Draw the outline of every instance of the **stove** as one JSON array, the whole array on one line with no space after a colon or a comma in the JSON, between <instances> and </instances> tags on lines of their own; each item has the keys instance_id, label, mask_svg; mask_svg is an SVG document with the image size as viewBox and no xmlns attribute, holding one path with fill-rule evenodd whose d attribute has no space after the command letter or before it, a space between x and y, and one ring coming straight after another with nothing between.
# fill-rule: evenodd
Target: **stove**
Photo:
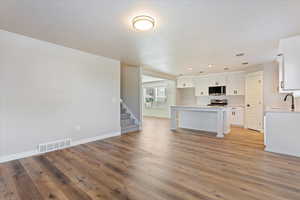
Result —
<instances>
[{"instance_id":1,"label":"stove","mask_svg":"<svg viewBox=\"0 0 300 200\"><path fill-rule=\"evenodd\" d=\"M209 103L208 106L227 106L228 104L228 100L226 99L211 99L210 105Z\"/></svg>"}]
</instances>

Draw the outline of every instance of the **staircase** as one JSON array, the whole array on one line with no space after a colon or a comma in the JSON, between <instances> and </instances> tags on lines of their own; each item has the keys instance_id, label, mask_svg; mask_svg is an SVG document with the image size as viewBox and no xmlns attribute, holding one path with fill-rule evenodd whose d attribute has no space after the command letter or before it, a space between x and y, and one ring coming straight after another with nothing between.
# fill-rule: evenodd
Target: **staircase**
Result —
<instances>
[{"instance_id":1,"label":"staircase","mask_svg":"<svg viewBox=\"0 0 300 200\"><path fill-rule=\"evenodd\" d=\"M139 121L133 114L123 101L121 100L120 104L121 116L121 132L122 134L132 132L139 131Z\"/></svg>"}]
</instances>

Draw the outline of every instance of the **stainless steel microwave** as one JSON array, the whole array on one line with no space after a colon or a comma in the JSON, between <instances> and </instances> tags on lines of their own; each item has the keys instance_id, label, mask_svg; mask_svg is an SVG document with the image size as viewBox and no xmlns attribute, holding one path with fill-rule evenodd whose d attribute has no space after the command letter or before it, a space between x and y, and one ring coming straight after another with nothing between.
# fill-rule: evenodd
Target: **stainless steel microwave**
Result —
<instances>
[{"instance_id":1,"label":"stainless steel microwave","mask_svg":"<svg viewBox=\"0 0 300 200\"><path fill-rule=\"evenodd\" d=\"M213 86L209 87L209 96L222 96L226 95L226 86Z\"/></svg>"}]
</instances>

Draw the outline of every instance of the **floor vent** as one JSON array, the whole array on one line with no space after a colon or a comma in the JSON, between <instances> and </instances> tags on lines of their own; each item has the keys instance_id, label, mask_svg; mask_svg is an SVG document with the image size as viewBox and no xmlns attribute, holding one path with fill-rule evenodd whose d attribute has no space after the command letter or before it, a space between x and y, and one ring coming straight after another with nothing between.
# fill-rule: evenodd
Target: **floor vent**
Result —
<instances>
[{"instance_id":1,"label":"floor vent","mask_svg":"<svg viewBox=\"0 0 300 200\"><path fill-rule=\"evenodd\" d=\"M57 150L65 148L71 146L71 139L66 139L62 140L54 141L53 142L41 144L38 145L38 151L41 153L43 153Z\"/></svg>"}]
</instances>

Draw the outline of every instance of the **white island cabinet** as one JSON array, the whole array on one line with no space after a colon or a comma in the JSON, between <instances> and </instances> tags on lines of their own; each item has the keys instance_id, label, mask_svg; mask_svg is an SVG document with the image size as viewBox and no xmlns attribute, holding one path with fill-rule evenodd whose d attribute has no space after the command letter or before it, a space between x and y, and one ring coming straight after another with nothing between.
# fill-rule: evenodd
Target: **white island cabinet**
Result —
<instances>
[{"instance_id":1,"label":"white island cabinet","mask_svg":"<svg viewBox=\"0 0 300 200\"><path fill-rule=\"evenodd\" d=\"M229 114L230 108L224 107L197 106L171 106L171 130L176 130L178 127L181 128L211 132L215 132L218 134L215 136L222 138L226 134L230 132Z\"/></svg>"},{"instance_id":2,"label":"white island cabinet","mask_svg":"<svg viewBox=\"0 0 300 200\"><path fill-rule=\"evenodd\" d=\"M300 135L299 128L300 116L300 112L298 111L282 110L275 109L271 110L267 110L265 114L265 129L264 133L265 139L265 150L271 152L296 156L300 157Z\"/></svg>"}]
</instances>

